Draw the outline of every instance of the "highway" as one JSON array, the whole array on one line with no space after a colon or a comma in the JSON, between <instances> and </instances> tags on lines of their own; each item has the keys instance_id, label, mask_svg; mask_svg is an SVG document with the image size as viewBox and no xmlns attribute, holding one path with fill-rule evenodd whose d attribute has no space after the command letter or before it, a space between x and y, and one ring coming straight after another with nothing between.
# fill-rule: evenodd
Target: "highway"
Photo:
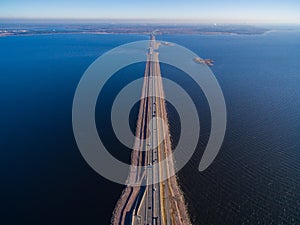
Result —
<instances>
[{"instance_id":1,"label":"highway","mask_svg":"<svg viewBox=\"0 0 300 225\"><path fill-rule=\"evenodd\" d=\"M131 160L132 166L129 173L128 180L129 185L126 186L115 208L111 222L112 225L189 225L191 224L184 198L179 187L176 176L169 176L169 174L174 174L174 162L172 156L172 151L166 106L165 103L163 86L159 60L159 47L160 43L156 41L155 36L151 34L149 45L146 56L147 60L145 71L136 131L136 138L134 149L132 153ZM165 159L171 155L171 160L166 160L166 167L157 163ZM164 176L171 177L166 180L161 182L157 182ZM131 186L130 184L140 183L145 185L137 186Z\"/></svg>"}]
</instances>

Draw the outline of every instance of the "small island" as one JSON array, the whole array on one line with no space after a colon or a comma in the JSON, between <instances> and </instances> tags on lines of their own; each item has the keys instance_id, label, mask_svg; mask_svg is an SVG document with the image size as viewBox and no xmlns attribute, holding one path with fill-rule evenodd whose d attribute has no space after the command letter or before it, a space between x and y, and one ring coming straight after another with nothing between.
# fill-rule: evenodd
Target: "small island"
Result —
<instances>
[{"instance_id":1,"label":"small island","mask_svg":"<svg viewBox=\"0 0 300 225\"><path fill-rule=\"evenodd\" d=\"M195 62L199 64L205 64L209 66L213 66L214 64L213 65L214 61L211 59L203 59L199 57L196 57L192 60Z\"/></svg>"}]
</instances>

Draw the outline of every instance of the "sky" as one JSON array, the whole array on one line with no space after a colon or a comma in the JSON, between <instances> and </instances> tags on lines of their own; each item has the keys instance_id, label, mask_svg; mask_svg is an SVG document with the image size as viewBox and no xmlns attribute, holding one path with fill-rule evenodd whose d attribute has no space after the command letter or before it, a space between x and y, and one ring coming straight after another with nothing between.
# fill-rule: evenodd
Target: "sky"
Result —
<instances>
[{"instance_id":1,"label":"sky","mask_svg":"<svg viewBox=\"0 0 300 225\"><path fill-rule=\"evenodd\" d=\"M30 19L126 19L167 20L193 21L198 22L211 22L256 23L300 23L300 0L204 0L153 0L149 1L141 0L0 0L0 18L17 19L23 18Z\"/></svg>"}]
</instances>

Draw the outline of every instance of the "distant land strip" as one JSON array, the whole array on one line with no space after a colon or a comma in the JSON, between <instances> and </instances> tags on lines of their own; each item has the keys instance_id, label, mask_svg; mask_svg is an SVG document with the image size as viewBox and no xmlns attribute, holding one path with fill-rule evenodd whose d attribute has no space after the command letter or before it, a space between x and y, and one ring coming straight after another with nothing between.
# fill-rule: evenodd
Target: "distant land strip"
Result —
<instances>
[{"instance_id":1,"label":"distant land strip","mask_svg":"<svg viewBox=\"0 0 300 225\"><path fill-rule=\"evenodd\" d=\"M214 35L234 34L239 35L261 35L272 30L266 28L248 25L215 25L217 24L209 25L179 25L137 24L69 24L71 25L65 24L17 24L2 24L0 27L0 36L34 35L53 34L149 34L155 30L157 34L191 34Z\"/></svg>"}]
</instances>

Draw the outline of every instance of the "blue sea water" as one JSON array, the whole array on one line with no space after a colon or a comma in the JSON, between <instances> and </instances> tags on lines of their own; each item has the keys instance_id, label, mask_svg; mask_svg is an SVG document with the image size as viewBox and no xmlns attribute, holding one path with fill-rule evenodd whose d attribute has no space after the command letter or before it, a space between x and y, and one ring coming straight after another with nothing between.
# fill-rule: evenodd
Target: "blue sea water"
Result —
<instances>
[{"instance_id":1,"label":"blue sea water","mask_svg":"<svg viewBox=\"0 0 300 225\"><path fill-rule=\"evenodd\" d=\"M157 38L181 44L204 58L211 58L216 60L212 70L217 78L223 91L228 111L228 124L226 136L220 153L210 168L201 173L196 170L206 143L209 131L209 110L203 94L179 70L166 66L162 66L163 75L178 82L187 89L199 108L201 124L203 121L202 138L192 159L179 174L181 187L184 192L194 224L300 224L300 91L300 30L273 32L263 35L164 35ZM115 204L121 193L123 187L101 177L88 166L79 153L72 132L71 114L73 97L77 85L83 73L96 58L108 50L121 44L138 40L148 40L148 35L79 35L70 34L62 35L20 36L0 37L0 64L1 140L0 144L1 160L1 217L6 224L108 224ZM108 99L112 99L124 83L143 75L143 64L120 72L131 76L123 80L116 75L103 93ZM117 149L123 148L112 137L104 118L97 118L98 125L103 128L107 143ZM178 138L176 112L169 106L170 123L174 143ZM130 151L118 151L112 153L125 161L129 161ZM138 107L134 107L132 115L133 126ZM99 106L97 110L102 113L106 111L104 107Z\"/></svg>"}]
</instances>

